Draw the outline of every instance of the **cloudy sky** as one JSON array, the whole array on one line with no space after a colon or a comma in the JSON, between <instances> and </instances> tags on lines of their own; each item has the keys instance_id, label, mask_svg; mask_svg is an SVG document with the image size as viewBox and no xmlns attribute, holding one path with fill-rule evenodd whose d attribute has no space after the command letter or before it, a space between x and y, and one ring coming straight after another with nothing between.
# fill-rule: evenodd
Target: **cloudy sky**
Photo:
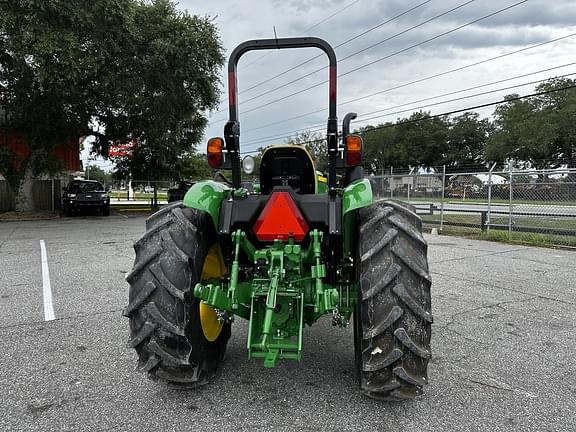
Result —
<instances>
[{"instance_id":1,"label":"cloudy sky","mask_svg":"<svg viewBox=\"0 0 576 432\"><path fill-rule=\"evenodd\" d=\"M274 26L278 37L313 36L321 37L335 47L338 60L338 116L341 120L348 111L358 112L359 117L354 126L393 121L421 108L435 114L501 100L503 95L512 93L527 94L533 90L535 81L576 72L576 34L576 2L571 0L309 0L179 0L178 7L192 14L211 16L218 27L227 55L244 40L274 37ZM297 130L326 128L328 85L321 83L327 79L327 58L322 55L276 78L271 78L321 53L313 49L256 51L244 55L240 60L238 78L242 152L248 152L269 144L280 143ZM222 136L227 114L227 88L223 93L221 107L211 114L206 136ZM489 116L493 108L478 111L484 116Z\"/></svg>"}]
</instances>

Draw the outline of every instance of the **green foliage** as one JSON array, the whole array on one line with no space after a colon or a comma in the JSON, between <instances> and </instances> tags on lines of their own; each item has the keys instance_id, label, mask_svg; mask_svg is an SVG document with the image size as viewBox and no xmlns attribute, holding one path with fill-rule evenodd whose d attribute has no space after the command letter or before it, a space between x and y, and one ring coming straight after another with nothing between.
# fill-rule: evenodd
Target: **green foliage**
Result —
<instances>
[{"instance_id":1,"label":"green foliage","mask_svg":"<svg viewBox=\"0 0 576 432\"><path fill-rule=\"evenodd\" d=\"M169 180L176 181L184 179L201 180L212 178L212 171L207 162L206 155L194 152L186 153L180 156L175 165L173 170L171 171Z\"/></svg>"},{"instance_id":2,"label":"green foliage","mask_svg":"<svg viewBox=\"0 0 576 432\"><path fill-rule=\"evenodd\" d=\"M429 113L415 112L411 116L375 126L367 126L359 130L364 139L364 156L365 166L369 172L377 173L388 167L428 167L446 165L448 172L485 170L490 162L503 163L510 159L538 168L552 168L564 163L576 167L576 89L569 89L520 100L512 100L518 95L509 95L505 98L508 102L495 108L493 123L480 117L476 112L466 112L453 118L441 117L432 117ZM536 92L552 91L576 84L576 80L564 79L551 79L536 87Z\"/></svg>"},{"instance_id":3,"label":"green foliage","mask_svg":"<svg viewBox=\"0 0 576 432\"><path fill-rule=\"evenodd\" d=\"M497 107L494 113L494 132L491 136L486 146L486 155L487 159L500 162L510 159L529 162L533 166L537 168L548 168L557 166L560 161L567 161L570 166L576 166L576 89L570 89L522 100L510 100L517 95L507 95L508 102ZM535 91L540 92L553 90L576 84L576 80L566 79L552 79L537 86Z\"/></svg>"},{"instance_id":4,"label":"green foliage","mask_svg":"<svg viewBox=\"0 0 576 432\"><path fill-rule=\"evenodd\" d=\"M139 1L135 0L15 0L0 3L0 108L7 113L0 121L3 132L19 136L31 147L30 159L14 172L3 168L3 175L15 175L15 185L21 181L25 167L32 167L32 172L38 173L53 169L55 165L50 160L54 146L89 135L95 136L94 151L106 156L109 145L136 139L139 144L132 158L122 158L117 161L121 173L142 178L161 177L173 168L181 155L192 151L202 135L206 122L203 113L217 106L219 71L224 60L223 51L216 28L209 18L202 18L178 11L170 0ZM0 167L12 166L9 153L3 152Z\"/></svg>"},{"instance_id":5,"label":"green foliage","mask_svg":"<svg viewBox=\"0 0 576 432\"><path fill-rule=\"evenodd\" d=\"M113 177L111 173L106 172L98 166L94 165L89 165L86 169L87 177L91 180L96 180L100 182L104 185L111 185Z\"/></svg>"},{"instance_id":6,"label":"green foliage","mask_svg":"<svg viewBox=\"0 0 576 432\"><path fill-rule=\"evenodd\" d=\"M409 166L424 166L429 167L437 164L445 158L447 147L448 130L449 124L445 118L435 117L431 117L429 113L425 113L420 111L412 114L409 118L401 120L397 122L398 134L398 138L406 150L407 156L407 161Z\"/></svg>"},{"instance_id":7,"label":"green foliage","mask_svg":"<svg viewBox=\"0 0 576 432\"><path fill-rule=\"evenodd\" d=\"M0 106L7 114L0 122L3 133L20 136L30 149L30 156L12 172L3 171L11 177L11 185L18 185L27 171L36 174L56 169L52 150L56 145L69 142L83 134L90 119L90 92L94 90L92 83L96 80L95 63L100 46L87 36L95 31L100 23L80 5L81 1L45 0L16 0L9 2L0 2ZM112 6L121 1L101 0L96 4L112 17L126 7L118 5L116 12ZM13 163L6 154L3 165Z\"/></svg>"},{"instance_id":8,"label":"green foliage","mask_svg":"<svg viewBox=\"0 0 576 432\"><path fill-rule=\"evenodd\" d=\"M429 113L416 112L406 118L400 119L396 122L364 127L358 131L364 139L364 165L369 172L377 173L389 167L432 167L446 164L449 170L458 170L465 166L466 168L485 169L483 156L485 143L491 129L491 123L486 119L480 119L478 113L468 112L452 119L445 117L432 117ZM325 141L320 133L307 131L291 137L287 142L291 144L299 144L307 146L322 168L326 170L328 161Z\"/></svg>"},{"instance_id":9,"label":"green foliage","mask_svg":"<svg viewBox=\"0 0 576 432\"><path fill-rule=\"evenodd\" d=\"M118 170L136 178L160 178L172 172L181 155L192 152L202 136L206 123L203 113L217 106L219 96L218 83L220 67L224 63L223 51L216 29L209 19L196 17L177 11L173 3L167 0L158 0L151 2L138 2L134 8L133 21L131 25L131 46L127 53L123 53L122 66L110 84L107 103L103 105L98 118L111 133L98 143L97 149L105 155L108 142L125 142L128 137L137 139L139 144L133 157L117 159Z\"/></svg>"},{"instance_id":10,"label":"green foliage","mask_svg":"<svg viewBox=\"0 0 576 432\"><path fill-rule=\"evenodd\" d=\"M390 166L409 166L407 150L403 144L399 139L399 131L393 123L386 123L378 126L377 128L370 126L360 129L359 133L363 136L364 146L364 164L370 172L379 172Z\"/></svg>"},{"instance_id":11,"label":"green foliage","mask_svg":"<svg viewBox=\"0 0 576 432\"><path fill-rule=\"evenodd\" d=\"M328 153L326 140L324 135L319 132L308 131L304 131L294 135L286 140L286 143L290 145L302 145L309 151L316 165L316 169L323 172L326 172L328 167Z\"/></svg>"},{"instance_id":12,"label":"green foliage","mask_svg":"<svg viewBox=\"0 0 576 432\"><path fill-rule=\"evenodd\" d=\"M448 172L469 171L482 171L486 169L486 165L484 155L484 149L488 138L491 132L492 125L488 119L480 119L479 114L472 112L466 112L461 115L451 119L447 138L448 139L444 162L447 166Z\"/></svg>"},{"instance_id":13,"label":"green foliage","mask_svg":"<svg viewBox=\"0 0 576 432\"><path fill-rule=\"evenodd\" d=\"M377 172L391 166L402 167L414 167L421 166L428 167L445 163L449 157L449 138L451 124L447 118L439 117L432 117L429 113L421 112L416 112L407 118L400 119L395 123L387 123L376 126L368 126L360 130L364 139L364 156L365 166L372 172Z\"/></svg>"}]
</instances>

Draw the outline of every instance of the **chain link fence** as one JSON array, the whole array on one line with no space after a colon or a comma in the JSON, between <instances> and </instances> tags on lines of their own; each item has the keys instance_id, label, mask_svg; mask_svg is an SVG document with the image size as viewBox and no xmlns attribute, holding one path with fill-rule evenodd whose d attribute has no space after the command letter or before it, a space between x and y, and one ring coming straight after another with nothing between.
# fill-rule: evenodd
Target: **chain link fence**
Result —
<instances>
[{"instance_id":1,"label":"chain link fence","mask_svg":"<svg viewBox=\"0 0 576 432\"><path fill-rule=\"evenodd\" d=\"M403 200L414 206L424 222L424 228L431 232L434 228L441 233L525 242L532 244L576 246L576 169L526 170L516 170L475 172L446 172L446 167L437 167L430 172L422 173L414 170L396 171L392 168L386 174L369 176L375 198ZM179 185L167 181L133 180L129 182L117 182L111 185L111 204L136 203L161 205L168 202L168 190Z\"/></svg>"},{"instance_id":2,"label":"chain link fence","mask_svg":"<svg viewBox=\"0 0 576 432\"><path fill-rule=\"evenodd\" d=\"M392 169L387 174L370 176L374 194L379 199L398 199L412 204L423 219L424 227L429 230L435 229L442 233L476 236L540 244L576 246L576 169L523 170L447 173L444 166L430 173L396 172Z\"/></svg>"},{"instance_id":3,"label":"chain link fence","mask_svg":"<svg viewBox=\"0 0 576 432\"><path fill-rule=\"evenodd\" d=\"M576 168L537 170L526 170L510 169L503 171L465 172L446 172L446 167L437 167L426 173L412 171L396 171L392 168L384 174L368 176L376 199L398 199L412 204L423 219L425 229L442 233L525 242L533 244L571 246L576 247ZM111 205L140 204L156 207L168 202L170 188L178 189L179 184L167 181L134 180L113 182L110 186ZM57 180L36 180L33 188L34 202L39 209L54 210L59 209L61 182ZM0 181L0 211L8 211L14 207L14 200L4 181Z\"/></svg>"},{"instance_id":4,"label":"chain link fence","mask_svg":"<svg viewBox=\"0 0 576 432\"><path fill-rule=\"evenodd\" d=\"M131 181L116 181L111 184L110 189L110 196L112 205L126 202L131 203L137 202L144 203L153 203L155 198L158 205L167 203L168 197L168 190L171 188L177 188L179 184L168 181L142 180L133 180Z\"/></svg>"}]
</instances>

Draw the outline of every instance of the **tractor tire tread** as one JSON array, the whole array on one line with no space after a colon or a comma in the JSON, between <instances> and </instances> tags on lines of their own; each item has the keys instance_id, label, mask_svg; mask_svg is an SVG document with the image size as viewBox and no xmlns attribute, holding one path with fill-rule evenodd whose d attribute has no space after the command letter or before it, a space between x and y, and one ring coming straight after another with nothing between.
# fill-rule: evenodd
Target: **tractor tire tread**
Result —
<instances>
[{"instance_id":1,"label":"tractor tire tread","mask_svg":"<svg viewBox=\"0 0 576 432\"><path fill-rule=\"evenodd\" d=\"M394 331L394 336L400 341L411 351L418 356L422 358L430 359L431 355L430 351L426 349L415 343L409 335L404 328L399 328Z\"/></svg>"},{"instance_id":2,"label":"tractor tire tread","mask_svg":"<svg viewBox=\"0 0 576 432\"><path fill-rule=\"evenodd\" d=\"M150 266L150 271L156 280L173 296L183 301L185 297L185 292L181 290L172 283L165 274L160 263L155 263Z\"/></svg>"},{"instance_id":3,"label":"tractor tire tread","mask_svg":"<svg viewBox=\"0 0 576 432\"><path fill-rule=\"evenodd\" d=\"M133 269L126 275L125 279L131 284L133 280L134 280L147 268L151 261L155 259L162 253L162 249L157 249L151 254L149 256L135 262Z\"/></svg>"},{"instance_id":4,"label":"tractor tire tread","mask_svg":"<svg viewBox=\"0 0 576 432\"><path fill-rule=\"evenodd\" d=\"M127 345L135 349L138 356L138 370L146 372L149 378L169 384L186 385L206 383L213 374L223 356L230 333L230 324L226 325L221 335L214 344L204 340L198 318L199 300L192 295L193 285L199 280L206 255L212 242L217 241L212 220L208 214L196 209L184 207L182 201L169 204L146 220L147 231L134 245L136 256L133 268L125 278L130 285L129 301L122 313L130 319L130 334Z\"/></svg>"},{"instance_id":5,"label":"tractor tire tread","mask_svg":"<svg viewBox=\"0 0 576 432\"><path fill-rule=\"evenodd\" d=\"M386 233L375 245L361 256L361 261L364 262L368 261L394 239L398 232L394 229L389 229Z\"/></svg>"},{"instance_id":6,"label":"tractor tire tread","mask_svg":"<svg viewBox=\"0 0 576 432\"><path fill-rule=\"evenodd\" d=\"M181 202L174 202L163 207L159 210L147 218L145 222L147 231L152 229L158 225L164 225L162 223L166 216L170 216L172 210L181 206Z\"/></svg>"},{"instance_id":7,"label":"tractor tire tread","mask_svg":"<svg viewBox=\"0 0 576 432\"><path fill-rule=\"evenodd\" d=\"M179 336L185 336L185 329L178 325L169 321L169 319L161 313L161 312L154 302L149 302L144 308L145 314L149 316L149 318L170 332Z\"/></svg>"},{"instance_id":8,"label":"tractor tire tread","mask_svg":"<svg viewBox=\"0 0 576 432\"><path fill-rule=\"evenodd\" d=\"M362 301L367 299L375 296L390 284L397 276L401 272L401 267L397 264L393 263L387 270L381 279L378 280L374 286L367 290L362 292Z\"/></svg>"},{"instance_id":9,"label":"tractor tire tread","mask_svg":"<svg viewBox=\"0 0 576 432\"><path fill-rule=\"evenodd\" d=\"M382 220L392 212L393 212L393 209L391 208L382 209L378 208L378 212L376 217L371 218L366 224L361 226L360 229L360 233L363 234L368 231L369 231L376 225L382 222Z\"/></svg>"},{"instance_id":10,"label":"tractor tire tread","mask_svg":"<svg viewBox=\"0 0 576 432\"><path fill-rule=\"evenodd\" d=\"M157 338L153 337L148 343L147 348L153 353L157 355L166 362L173 365L180 366L187 366L191 364L187 356L179 356L169 352L167 347L160 343Z\"/></svg>"},{"instance_id":11,"label":"tractor tire tread","mask_svg":"<svg viewBox=\"0 0 576 432\"><path fill-rule=\"evenodd\" d=\"M164 229L169 225L173 223L173 220L167 220L164 225L157 225L150 229L146 231L144 235L140 239L134 243L134 249L138 252L142 245L146 245L149 241L149 239L155 237L158 232Z\"/></svg>"},{"instance_id":12,"label":"tractor tire tread","mask_svg":"<svg viewBox=\"0 0 576 432\"><path fill-rule=\"evenodd\" d=\"M173 257L178 259L185 265L191 257L182 249L178 245L171 235L170 231L165 230L161 232L161 239L164 247L170 251Z\"/></svg>"},{"instance_id":13,"label":"tractor tire tread","mask_svg":"<svg viewBox=\"0 0 576 432\"><path fill-rule=\"evenodd\" d=\"M159 371L156 377L170 383L171 387L181 389L186 389L195 388L207 384L207 378L200 376L200 367L194 367L191 371L184 374L180 374L176 375L165 371Z\"/></svg>"},{"instance_id":14,"label":"tractor tire tread","mask_svg":"<svg viewBox=\"0 0 576 432\"><path fill-rule=\"evenodd\" d=\"M394 348L388 355L373 362L369 359L363 366L362 370L366 372L378 371L383 368L387 367L401 358L403 354L402 350Z\"/></svg>"},{"instance_id":15,"label":"tractor tire tread","mask_svg":"<svg viewBox=\"0 0 576 432\"><path fill-rule=\"evenodd\" d=\"M418 302L418 301L412 298L410 294L402 283L398 283L391 289L403 302L406 306L410 308L413 313L417 315L421 318L429 323L433 323L433 318L431 314L425 310Z\"/></svg>"},{"instance_id":16,"label":"tractor tire tread","mask_svg":"<svg viewBox=\"0 0 576 432\"><path fill-rule=\"evenodd\" d=\"M428 383L427 368L431 357L430 342L432 318L430 293L431 281L427 259L427 244L421 233L421 221L414 208L395 201L379 201L359 211L359 277L360 285L355 322L355 336L357 365L362 393L374 399L395 400L411 399L422 393L422 387Z\"/></svg>"},{"instance_id":17,"label":"tractor tire tread","mask_svg":"<svg viewBox=\"0 0 576 432\"><path fill-rule=\"evenodd\" d=\"M421 232L408 222L400 216L398 214L390 216L388 220L398 228L418 242L423 245L427 244Z\"/></svg>"},{"instance_id":18,"label":"tractor tire tread","mask_svg":"<svg viewBox=\"0 0 576 432\"><path fill-rule=\"evenodd\" d=\"M151 354L145 362L140 361L136 369L142 372L147 372L151 370L157 366L160 362L160 359L156 356Z\"/></svg>"},{"instance_id":19,"label":"tractor tire tread","mask_svg":"<svg viewBox=\"0 0 576 432\"><path fill-rule=\"evenodd\" d=\"M131 313L141 305L152 293L156 288L156 284L152 281L148 281L144 286L144 287L128 305L124 308L123 313L124 317L129 317Z\"/></svg>"},{"instance_id":20,"label":"tractor tire tread","mask_svg":"<svg viewBox=\"0 0 576 432\"><path fill-rule=\"evenodd\" d=\"M391 326L403 315L404 311L401 307L394 305L386 317L376 325L365 330L364 328L363 339L372 339L386 330Z\"/></svg>"},{"instance_id":21,"label":"tractor tire tread","mask_svg":"<svg viewBox=\"0 0 576 432\"><path fill-rule=\"evenodd\" d=\"M141 343L152 334L156 326L156 325L149 321L146 321L141 327L132 337L128 342L127 346L131 348L135 348L137 346Z\"/></svg>"}]
</instances>

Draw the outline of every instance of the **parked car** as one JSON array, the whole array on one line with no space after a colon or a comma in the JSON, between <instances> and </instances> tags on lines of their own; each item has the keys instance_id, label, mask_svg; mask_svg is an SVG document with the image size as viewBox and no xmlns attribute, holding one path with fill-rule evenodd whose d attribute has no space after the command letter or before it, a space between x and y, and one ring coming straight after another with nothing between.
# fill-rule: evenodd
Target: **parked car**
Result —
<instances>
[{"instance_id":1,"label":"parked car","mask_svg":"<svg viewBox=\"0 0 576 432\"><path fill-rule=\"evenodd\" d=\"M109 216L110 212L110 198L108 193L100 182L92 180L73 180L67 186L63 188L63 195L61 199L61 205L62 211L65 216L71 216L83 209L95 209L101 212L105 216Z\"/></svg>"},{"instance_id":2,"label":"parked car","mask_svg":"<svg viewBox=\"0 0 576 432\"><path fill-rule=\"evenodd\" d=\"M184 196L189 189L193 186L195 182L187 180L179 181L178 187L168 189L167 194L167 198L168 202L183 200Z\"/></svg>"}]
</instances>

